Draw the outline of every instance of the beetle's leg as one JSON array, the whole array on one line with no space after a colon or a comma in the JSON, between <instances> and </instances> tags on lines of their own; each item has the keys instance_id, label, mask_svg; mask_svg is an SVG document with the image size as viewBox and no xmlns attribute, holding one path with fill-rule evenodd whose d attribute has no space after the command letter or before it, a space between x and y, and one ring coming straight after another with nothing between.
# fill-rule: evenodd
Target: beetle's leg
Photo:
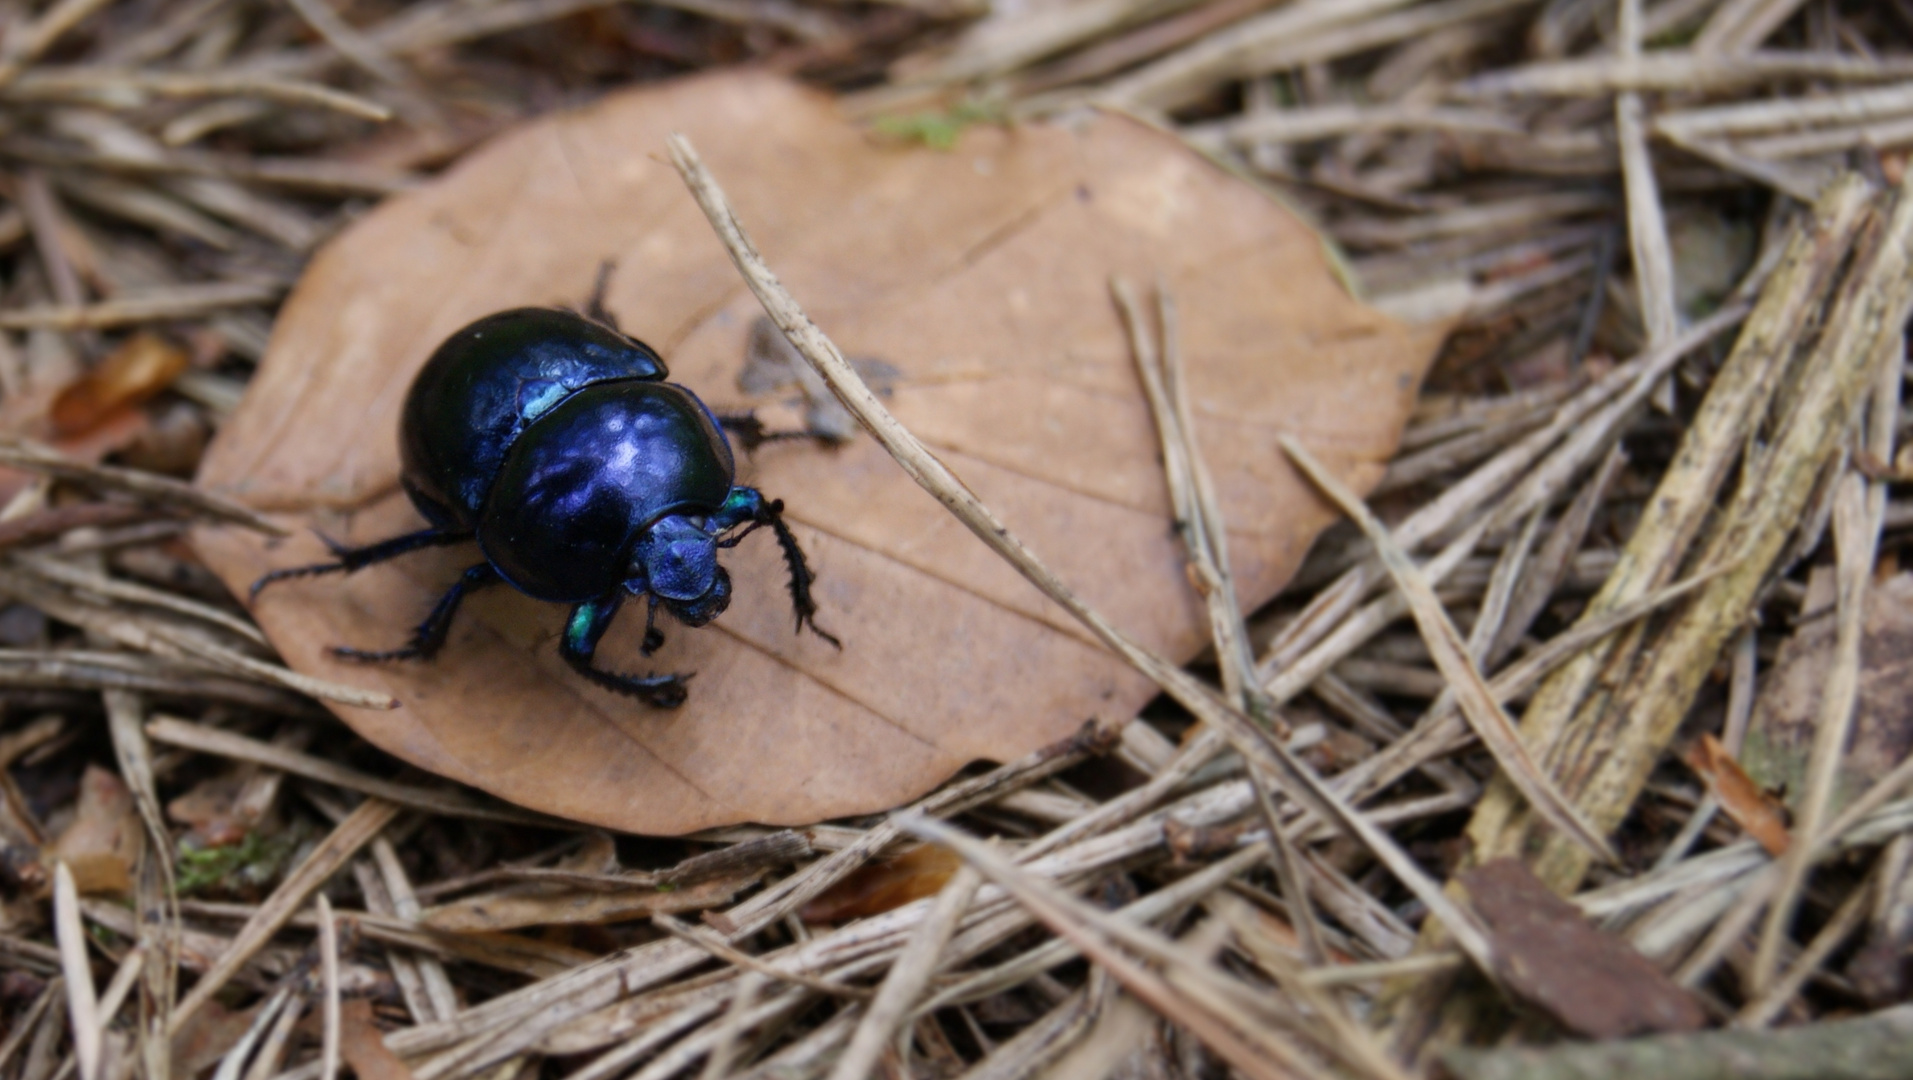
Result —
<instances>
[{"instance_id":1,"label":"beetle's leg","mask_svg":"<svg viewBox=\"0 0 1913 1080\"><path fill-rule=\"evenodd\" d=\"M808 439L830 440L806 430L781 431L771 432L751 411L737 413L723 412L713 412L718 422L739 444L748 453L767 443L780 441Z\"/></svg>"},{"instance_id":2,"label":"beetle's leg","mask_svg":"<svg viewBox=\"0 0 1913 1080\"><path fill-rule=\"evenodd\" d=\"M582 602L572 609L560 641L560 655L581 675L600 686L617 693L639 698L656 707L673 708L682 704L687 696L685 682L691 676L674 674L666 675L628 676L605 671L594 666L593 660L598 643L610 625L623 599L621 589L599 598Z\"/></svg>"},{"instance_id":3,"label":"beetle's leg","mask_svg":"<svg viewBox=\"0 0 1913 1080\"><path fill-rule=\"evenodd\" d=\"M291 578L332 573L348 573L422 548L453 545L470 539L471 533L429 528L360 547L349 547L338 543L323 534L317 534L338 561L274 570L260 577L251 586L250 595L255 598L263 588L272 583Z\"/></svg>"},{"instance_id":4,"label":"beetle's leg","mask_svg":"<svg viewBox=\"0 0 1913 1080\"><path fill-rule=\"evenodd\" d=\"M468 568L461 577L437 602L427 617L417 628L411 641L399 649L373 651L333 645L330 650L334 655L344 659L371 662L407 659L429 659L444 645L455 614L467 593L501 582L502 578L488 561Z\"/></svg>"},{"instance_id":5,"label":"beetle's leg","mask_svg":"<svg viewBox=\"0 0 1913 1080\"><path fill-rule=\"evenodd\" d=\"M840 650L842 646L838 638L817 626L814 620L817 609L810 592L815 575L809 568L801 546L782 518L783 503L779 500L765 501L755 489L737 486L731 492L724 506L711 520L712 528L720 531L740 524L744 526L741 530L719 541L717 546L724 548L734 547L760 526L768 526L773 530L783 554L790 576L788 587L796 617L796 628L800 633L805 627Z\"/></svg>"},{"instance_id":6,"label":"beetle's leg","mask_svg":"<svg viewBox=\"0 0 1913 1080\"><path fill-rule=\"evenodd\" d=\"M658 603L655 595L647 594L647 607L646 624L640 653L647 657L653 654L666 643L661 631L655 626Z\"/></svg>"}]
</instances>

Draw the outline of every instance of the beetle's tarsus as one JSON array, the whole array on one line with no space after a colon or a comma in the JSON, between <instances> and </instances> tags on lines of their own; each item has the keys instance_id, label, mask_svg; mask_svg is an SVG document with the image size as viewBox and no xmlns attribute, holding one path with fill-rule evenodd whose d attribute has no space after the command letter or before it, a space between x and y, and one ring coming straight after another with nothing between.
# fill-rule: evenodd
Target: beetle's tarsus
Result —
<instances>
[{"instance_id":1,"label":"beetle's tarsus","mask_svg":"<svg viewBox=\"0 0 1913 1080\"><path fill-rule=\"evenodd\" d=\"M579 603L573 608L560 641L560 655L575 671L598 686L616 693L641 699L656 707L674 708L684 703L688 695L685 685L691 674L677 674L634 676L615 673L596 667L594 661L596 647L611 623L624 598L620 591Z\"/></svg>"},{"instance_id":2,"label":"beetle's tarsus","mask_svg":"<svg viewBox=\"0 0 1913 1080\"><path fill-rule=\"evenodd\" d=\"M607 258L600 262L594 280L593 289L584 306L583 314L589 319L599 323L615 331L621 331L616 317L605 305L609 281L617 265L615 259Z\"/></svg>"},{"instance_id":3,"label":"beetle's tarsus","mask_svg":"<svg viewBox=\"0 0 1913 1080\"><path fill-rule=\"evenodd\" d=\"M406 646L388 650L365 650L344 646L333 646L328 650L336 657L357 662L381 662L416 659L430 659L441 649L447 640L453 619L464 597L469 593L500 582L502 578L488 561L473 566L464 571L459 581L440 597L427 617L416 629L412 639Z\"/></svg>"},{"instance_id":4,"label":"beetle's tarsus","mask_svg":"<svg viewBox=\"0 0 1913 1080\"><path fill-rule=\"evenodd\" d=\"M641 654L648 657L663 647L665 643L664 635L655 625L658 603L655 595L647 595L647 619L641 645Z\"/></svg>"},{"instance_id":5,"label":"beetle's tarsus","mask_svg":"<svg viewBox=\"0 0 1913 1080\"><path fill-rule=\"evenodd\" d=\"M687 681L692 677L691 673L639 676L623 675L607 671L573 660L572 667L582 676L600 687L622 695L637 698L657 708L677 708L688 699Z\"/></svg>"},{"instance_id":6,"label":"beetle's tarsus","mask_svg":"<svg viewBox=\"0 0 1913 1080\"><path fill-rule=\"evenodd\" d=\"M348 573L427 547L447 546L468 540L471 534L435 528L429 528L360 547L345 546L322 533L315 532L337 561L276 570L263 575L252 584L249 595L254 599L267 585L287 579L335 573Z\"/></svg>"}]
</instances>

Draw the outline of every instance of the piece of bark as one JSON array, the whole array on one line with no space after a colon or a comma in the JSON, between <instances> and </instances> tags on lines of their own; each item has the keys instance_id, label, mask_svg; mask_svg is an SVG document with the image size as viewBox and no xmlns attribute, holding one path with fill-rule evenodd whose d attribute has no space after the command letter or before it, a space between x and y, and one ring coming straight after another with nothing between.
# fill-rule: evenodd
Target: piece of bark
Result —
<instances>
[{"instance_id":1,"label":"piece of bark","mask_svg":"<svg viewBox=\"0 0 1913 1080\"><path fill-rule=\"evenodd\" d=\"M1765 1031L1727 1030L1590 1044L1565 1044L1550 1048L1450 1049L1442 1053L1442 1063L1460 1080L1796 1080L1905 1080L1913 1057L1913 1006L1903 1006L1858 1018Z\"/></svg>"},{"instance_id":2,"label":"piece of bark","mask_svg":"<svg viewBox=\"0 0 1913 1080\"><path fill-rule=\"evenodd\" d=\"M1693 997L1622 939L1600 932L1571 904L1551 892L1521 861L1499 858L1460 876L1474 907L1488 925L1498 963L1498 974L1511 991L1550 1014L1573 1032L1596 1039L1612 1039L1657 1032L1691 1031L1705 1026L1706 1015Z\"/></svg>"}]
</instances>

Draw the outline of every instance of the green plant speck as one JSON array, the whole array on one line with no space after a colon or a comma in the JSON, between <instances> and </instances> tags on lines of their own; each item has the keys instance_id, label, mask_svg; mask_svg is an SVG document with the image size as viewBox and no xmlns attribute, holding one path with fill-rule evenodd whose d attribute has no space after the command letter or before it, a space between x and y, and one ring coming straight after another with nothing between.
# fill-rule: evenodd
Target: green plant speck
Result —
<instances>
[{"instance_id":1,"label":"green plant speck","mask_svg":"<svg viewBox=\"0 0 1913 1080\"><path fill-rule=\"evenodd\" d=\"M230 885L240 876L257 881L264 881L276 876L278 868L292 852L296 842L291 836L266 837L255 831L250 833L238 844L216 847L181 846L177 859L178 887L181 894L189 894L221 885Z\"/></svg>"},{"instance_id":2,"label":"green plant speck","mask_svg":"<svg viewBox=\"0 0 1913 1080\"><path fill-rule=\"evenodd\" d=\"M944 111L930 111L881 117L873 123L877 131L890 137L917 142L937 150L952 150L965 128L978 123L1000 123L1006 120L1001 108L976 102L961 102Z\"/></svg>"}]
</instances>

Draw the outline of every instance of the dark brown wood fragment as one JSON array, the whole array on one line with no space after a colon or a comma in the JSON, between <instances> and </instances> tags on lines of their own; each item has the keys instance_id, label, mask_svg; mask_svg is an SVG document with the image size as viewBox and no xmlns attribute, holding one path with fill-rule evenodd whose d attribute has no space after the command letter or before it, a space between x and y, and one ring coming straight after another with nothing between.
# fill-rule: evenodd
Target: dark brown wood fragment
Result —
<instances>
[{"instance_id":1,"label":"dark brown wood fragment","mask_svg":"<svg viewBox=\"0 0 1913 1080\"><path fill-rule=\"evenodd\" d=\"M1513 993L1548 1012L1571 1031L1596 1039L1613 1039L1650 1033L1689 1031L1706 1026L1706 1015L1693 997L1625 941L1599 931L1572 905L1555 894L1518 860L1499 859L1460 875L1474 907L1488 926L1498 960L1498 975Z\"/></svg>"}]
</instances>

